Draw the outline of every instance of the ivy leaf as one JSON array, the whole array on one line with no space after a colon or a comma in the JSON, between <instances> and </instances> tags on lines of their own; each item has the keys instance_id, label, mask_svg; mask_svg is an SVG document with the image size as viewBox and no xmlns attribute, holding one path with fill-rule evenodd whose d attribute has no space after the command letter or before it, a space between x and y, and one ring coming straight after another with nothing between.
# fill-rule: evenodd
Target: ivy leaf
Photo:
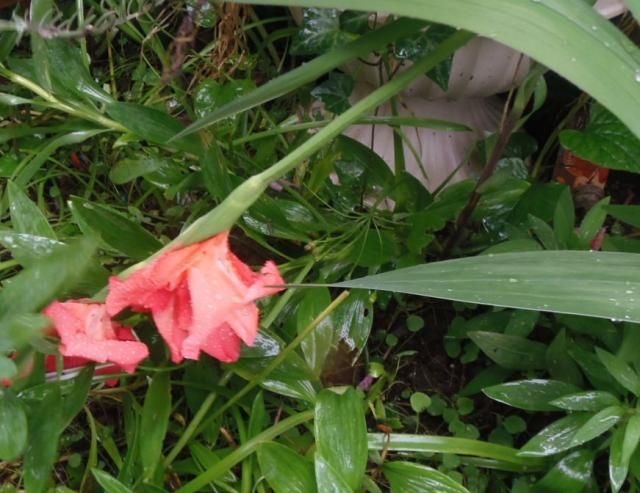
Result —
<instances>
[{"instance_id":1,"label":"ivy leaf","mask_svg":"<svg viewBox=\"0 0 640 493\"><path fill-rule=\"evenodd\" d=\"M410 60L414 61L424 57L436 49L440 43L456 31L454 28L438 24L431 24L427 30L402 39L396 42L394 51L395 57L401 60ZM452 54L426 74L444 91L447 91L453 58Z\"/></svg>"},{"instance_id":2,"label":"ivy leaf","mask_svg":"<svg viewBox=\"0 0 640 493\"><path fill-rule=\"evenodd\" d=\"M579 157L593 162L603 167L614 169L640 173L640 163L637 158L640 153L640 142L618 118L598 103L594 103L591 108L591 118L587 127L583 130L564 130L560 135L560 143Z\"/></svg>"},{"instance_id":3,"label":"ivy leaf","mask_svg":"<svg viewBox=\"0 0 640 493\"><path fill-rule=\"evenodd\" d=\"M328 79L316 87L311 91L311 95L315 98L323 102L327 110L334 114L339 114L349 109L351 105L348 99L354 88L354 82L351 76L338 72L333 72L329 74Z\"/></svg>"},{"instance_id":4,"label":"ivy leaf","mask_svg":"<svg viewBox=\"0 0 640 493\"><path fill-rule=\"evenodd\" d=\"M340 46L357 38L356 34L342 30L341 21L341 14L339 9L306 8L304 12L304 17L302 25L297 35L294 37L292 45L292 53L299 55L307 55L322 54L329 50Z\"/></svg>"}]
</instances>

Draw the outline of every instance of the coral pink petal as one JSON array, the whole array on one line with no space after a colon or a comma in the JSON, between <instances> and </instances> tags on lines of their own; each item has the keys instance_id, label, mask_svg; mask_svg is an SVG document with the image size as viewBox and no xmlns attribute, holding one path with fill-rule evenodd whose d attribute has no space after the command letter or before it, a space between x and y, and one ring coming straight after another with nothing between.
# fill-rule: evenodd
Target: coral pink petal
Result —
<instances>
[{"instance_id":1,"label":"coral pink petal","mask_svg":"<svg viewBox=\"0 0 640 493\"><path fill-rule=\"evenodd\" d=\"M148 349L144 344L136 341L127 341L117 340L118 333L125 331L127 336L132 336L131 330L111 321L106 314L106 305L100 304L69 301L64 303L54 302L42 312L52 320L56 332L60 338L60 353L66 357L78 357L102 363L109 361L115 363L126 371L133 372L140 361L148 356Z\"/></svg>"},{"instance_id":2,"label":"coral pink petal","mask_svg":"<svg viewBox=\"0 0 640 493\"><path fill-rule=\"evenodd\" d=\"M285 285L285 282L281 276L275 263L271 261L267 261L261 270L254 283L248 288L246 295L246 300L249 301L257 299L274 294L284 289L284 287L270 287L273 286L281 286Z\"/></svg>"},{"instance_id":3,"label":"coral pink petal","mask_svg":"<svg viewBox=\"0 0 640 493\"><path fill-rule=\"evenodd\" d=\"M171 358L174 363L179 363L183 360L182 347L184 340L188 333L187 328L179 323L181 317L184 321L184 315L181 315L181 311L184 311L184 300L174 299L163 307L152 312L154 321L161 335L166 343L169 347L171 354Z\"/></svg>"},{"instance_id":4,"label":"coral pink petal","mask_svg":"<svg viewBox=\"0 0 640 493\"><path fill-rule=\"evenodd\" d=\"M240 354L241 340L228 325L223 324L211 332L209 336L201 347L202 351L219 360L228 363L238 361Z\"/></svg>"},{"instance_id":5,"label":"coral pink petal","mask_svg":"<svg viewBox=\"0 0 640 493\"><path fill-rule=\"evenodd\" d=\"M73 336L74 334L83 332L84 328L84 316L78 314L78 310L73 309L71 305L76 305L76 303L62 303L55 301L43 310L43 314L50 318L56 328L57 333L62 336L63 334Z\"/></svg>"},{"instance_id":6,"label":"coral pink petal","mask_svg":"<svg viewBox=\"0 0 640 493\"><path fill-rule=\"evenodd\" d=\"M253 345L256 336L259 328L259 311L253 302L236 307L225 319L238 337L249 346Z\"/></svg>"},{"instance_id":7,"label":"coral pink petal","mask_svg":"<svg viewBox=\"0 0 640 493\"><path fill-rule=\"evenodd\" d=\"M219 273L212 271L206 273L194 267L189 273L188 282L189 291L191 295L192 322L188 330L189 334L183 344L183 355L190 359L197 359L198 349L209 337L214 330L225 322L225 318L233 311L234 306L231 300L238 296L229 289L228 284L221 279Z\"/></svg>"},{"instance_id":8,"label":"coral pink petal","mask_svg":"<svg viewBox=\"0 0 640 493\"><path fill-rule=\"evenodd\" d=\"M93 361L104 363L108 361L116 364L131 374L140 362L148 356L148 350L145 344L139 342L110 340L97 342L89 337L83 336L77 336L71 340L63 342L60 348L60 353L64 356L86 358Z\"/></svg>"},{"instance_id":9,"label":"coral pink petal","mask_svg":"<svg viewBox=\"0 0 640 493\"><path fill-rule=\"evenodd\" d=\"M167 287L172 290L181 280L182 274L190 268L192 263L197 260L198 254L202 249L200 242L186 247L168 251L164 253L150 264L148 273L157 287Z\"/></svg>"}]
</instances>

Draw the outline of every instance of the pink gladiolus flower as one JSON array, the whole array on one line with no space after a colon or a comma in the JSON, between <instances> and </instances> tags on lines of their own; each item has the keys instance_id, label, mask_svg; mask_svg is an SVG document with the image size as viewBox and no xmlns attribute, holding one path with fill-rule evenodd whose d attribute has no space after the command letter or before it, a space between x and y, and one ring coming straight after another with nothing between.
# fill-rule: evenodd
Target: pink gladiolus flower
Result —
<instances>
[{"instance_id":1,"label":"pink gladiolus flower","mask_svg":"<svg viewBox=\"0 0 640 493\"><path fill-rule=\"evenodd\" d=\"M106 302L108 312L112 317L127 307L139 312L151 312L160 333L170 348L172 360L178 364L183 358L198 359L201 350L223 362L233 362L239 358L241 341L252 346L258 330L259 314L255 300L282 290L266 286L285 284L274 262L267 262L259 273L255 273L228 249L228 232L224 232L208 240L167 252L133 274L125 280L112 276L109 283L110 290Z\"/></svg>"},{"instance_id":2,"label":"pink gladiolus flower","mask_svg":"<svg viewBox=\"0 0 640 493\"><path fill-rule=\"evenodd\" d=\"M146 345L136 340L131 329L111 320L107 314L105 305L101 304L78 301L59 302L55 301L42 312L52 320L55 331L60 338L60 353L66 357L77 357L101 363L110 362L114 363L131 374L140 362L147 357L149 353Z\"/></svg>"}]
</instances>

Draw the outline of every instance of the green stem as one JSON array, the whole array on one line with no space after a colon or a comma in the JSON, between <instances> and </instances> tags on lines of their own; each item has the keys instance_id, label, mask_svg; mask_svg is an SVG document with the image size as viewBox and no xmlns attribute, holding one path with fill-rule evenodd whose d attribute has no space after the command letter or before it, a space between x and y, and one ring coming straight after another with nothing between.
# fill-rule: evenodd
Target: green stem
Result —
<instances>
[{"instance_id":1,"label":"green stem","mask_svg":"<svg viewBox=\"0 0 640 493\"><path fill-rule=\"evenodd\" d=\"M170 465L196 432L199 426L206 416L211 407L215 402L218 396L218 392L210 392L201 405L186 429L181 435L178 441L173 447L165 459L163 465L165 469ZM233 373L229 371L224 374L217 385L225 386L232 377Z\"/></svg>"},{"instance_id":2,"label":"green stem","mask_svg":"<svg viewBox=\"0 0 640 493\"><path fill-rule=\"evenodd\" d=\"M118 131L124 133L128 132L128 129L122 125L100 114L81 110L62 102L39 85L28 79L7 69L0 64L0 73L9 80L28 89L42 98L51 105L59 110L82 119L93 121L106 128Z\"/></svg>"},{"instance_id":3,"label":"green stem","mask_svg":"<svg viewBox=\"0 0 640 493\"><path fill-rule=\"evenodd\" d=\"M536 471L544 468L547 463L545 458L517 456L519 450L500 445L481 441L462 438L427 435L395 434L369 433L368 438L368 446L370 450L385 450L403 452L421 452L466 455L495 460L517 466L526 471Z\"/></svg>"},{"instance_id":4,"label":"green stem","mask_svg":"<svg viewBox=\"0 0 640 493\"><path fill-rule=\"evenodd\" d=\"M224 458L188 483L176 491L176 493L192 493L200 490L209 483L219 478L230 469L256 451L260 445L273 440L278 436L297 426L310 420L314 417L314 410L309 410L290 417L285 419L266 430L240 446Z\"/></svg>"},{"instance_id":5,"label":"green stem","mask_svg":"<svg viewBox=\"0 0 640 493\"><path fill-rule=\"evenodd\" d=\"M240 217L259 197L270 184L292 170L300 163L322 149L332 140L360 118L404 89L414 80L430 70L452 53L472 39L473 34L463 31L458 31L441 43L435 50L402 73L361 100L300 146L266 170L249 178L234 190L230 194L221 204L187 228L184 232L165 247L170 248L180 245L186 245L206 239L222 231L230 229Z\"/></svg>"},{"instance_id":6,"label":"green stem","mask_svg":"<svg viewBox=\"0 0 640 493\"><path fill-rule=\"evenodd\" d=\"M432 128L436 130L457 131L470 131L468 127L459 123L442 120L423 118L396 116L372 116L358 119L354 124L371 125L385 125L395 128L399 128L403 126L409 126L423 128ZM308 122L288 124L282 124L274 128L260 132L255 132L250 134L233 140L232 145L238 145L283 134L325 127L333 120L318 120Z\"/></svg>"}]
</instances>

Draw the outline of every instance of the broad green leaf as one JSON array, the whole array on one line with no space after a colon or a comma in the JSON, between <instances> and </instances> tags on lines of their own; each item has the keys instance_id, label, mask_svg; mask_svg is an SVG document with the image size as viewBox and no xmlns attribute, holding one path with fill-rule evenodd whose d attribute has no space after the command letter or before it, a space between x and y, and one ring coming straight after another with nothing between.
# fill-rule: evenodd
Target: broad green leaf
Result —
<instances>
[{"instance_id":1,"label":"broad green leaf","mask_svg":"<svg viewBox=\"0 0 640 493\"><path fill-rule=\"evenodd\" d=\"M527 337L532 332L540 318L540 312L530 311L516 310L518 311L514 311L507 325L504 330L504 334L522 337Z\"/></svg>"},{"instance_id":2,"label":"broad green leaf","mask_svg":"<svg viewBox=\"0 0 640 493\"><path fill-rule=\"evenodd\" d=\"M640 0L626 0L625 4L626 6L631 12L636 21L640 21Z\"/></svg>"},{"instance_id":3,"label":"broad green leaf","mask_svg":"<svg viewBox=\"0 0 640 493\"><path fill-rule=\"evenodd\" d=\"M542 245L547 250L554 250L558 249L558 243L553 229L545 222L532 214L528 214L528 218L529 226Z\"/></svg>"},{"instance_id":4,"label":"broad green leaf","mask_svg":"<svg viewBox=\"0 0 640 493\"><path fill-rule=\"evenodd\" d=\"M565 147L581 158L586 159L606 168L638 172L637 156L640 151L640 141L616 116L599 104L595 103L591 108L591 116L590 121L584 130L575 130L571 129L563 130L560 134L560 142Z\"/></svg>"},{"instance_id":5,"label":"broad green leaf","mask_svg":"<svg viewBox=\"0 0 640 493\"><path fill-rule=\"evenodd\" d=\"M260 446L257 453L260 468L267 481L275 493L313 493L316 489L314 467L313 463L290 448L274 442L269 442Z\"/></svg>"},{"instance_id":6,"label":"broad green leaf","mask_svg":"<svg viewBox=\"0 0 640 493\"><path fill-rule=\"evenodd\" d=\"M43 144L31 158L21 167L19 172L13 179L16 185L23 188L27 187L31 180L47 161L52 154L61 147L79 144L94 136L107 132L105 129L92 129L86 130L82 129L61 135L57 135L51 138Z\"/></svg>"},{"instance_id":7,"label":"broad green leaf","mask_svg":"<svg viewBox=\"0 0 640 493\"><path fill-rule=\"evenodd\" d=\"M9 55L12 51L19 39L18 32L6 31L0 34L0 62L4 62Z\"/></svg>"},{"instance_id":8,"label":"broad green leaf","mask_svg":"<svg viewBox=\"0 0 640 493\"><path fill-rule=\"evenodd\" d=\"M620 405L620 403L614 395L604 391L592 390L594 391L588 391L565 394L549 402L557 408L569 411L574 411L597 412L607 407Z\"/></svg>"},{"instance_id":9,"label":"broad green leaf","mask_svg":"<svg viewBox=\"0 0 640 493\"><path fill-rule=\"evenodd\" d=\"M472 341L479 346L482 351L492 360L497 364L505 368L513 370L532 370L545 368L546 364L546 347L544 344L526 339L522 337L503 334L492 332L486 332L476 331L468 334Z\"/></svg>"},{"instance_id":10,"label":"broad green leaf","mask_svg":"<svg viewBox=\"0 0 640 493\"><path fill-rule=\"evenodd\" d=\"M623 464L629 464L632 456L637 449L640 442L640 414L635 414L630 417L626 424L622 445L621 458Z\"/></svg>"},{"instance_id":11,"label":"broad green leaf","mask_svg":"<svg viewBox=\"0 0 640 493\"><path fill-rule=\"evenodd\" d=\"M592 415L588 413L576 413L557 420L546 427L528 441L520 450L519 455L527 457L543 457L553 455L567 450L573 447L572 440L576 432L589 420Z\"/></svg>"},{"instance_id":12,"label":"broad green leaf","mask_svg":"<svg viewBox=\"0 0 640 493\"><path fill-rule=\"evenodd\" d=\"M161 158L152 156L148 157L142 157L120 160L109 170L109 177L112 182L116 184L122 184L127 183L139 177L144 176L149 174L171 166L170 162Z\"/></svg>"},{"instance_id":13,"label":"broad green leaf","mask_svg":"<svg viewBox=\"0 0 640 493\"><path fill-rule=\"evenodd\" d=\"M352 490L357 490L364 476L368 459L367 442L367 431L364 413L364 404L361 393L350 387L341 395L331 390L323 390L318 395L315 408L315 433L317 453L330 464L339 476L343 478Z\"/></svg>"},{"instance_id":14,"label":"broad green leaf","mask_svg":"<svg viewBox=\"0 0 640 493\"><path fill-rule=\"evenodd\" d=\"M26 268L13 278L0 292L0 322L8 321L11 317L28 313L38 312L56 297L78 286L83 280L83 276L88 272L92 265L92 257L95 247L94 243L87 239L82 239L59 248L52 254ZM41 282L44 278L48 282Z\"/></svg>"},{"instance_id":15,"label":"broad green leaf","mask_svg":"<svg viewBox=\"0 0 640 493\"><path fill-rule=\"evenodd\" d=\"M307 363L317 376L319 375L323 367L326 358L332 346L334 337L333 326L330 318L326 318L302 341L301 346ZM318 288L305 292L299 304L296 316L296 324L298 333L301 333L331 302L331 297L328 289L324 288Z\"/></svg>"},{"instance_id":16,"label":"broad green leaf","mask_svg":"<svg viewBox=\"0 0 640 493\"><path fill-rule=\"evenodd\" d=\"M18 371L17 367L13 359L6 356L0 355L0 381L5 380L10 380L15 376ZM3 345L8 349L12 349L12 345L9 343L5 344L0 344L0 351L4 350ZM4 338L7 336L3 336L3 340Z\"/></svg>"},{"instance_id":17,"label":"broad green leaf","mask_svg":"<svg viewBox=\"0 0 640 493\"><path fill-rule=\"evenodd\" d=\"M304 11L303 21L299 31L292 41L292 50L295 54L306 55L322 54L330 50L342 47L349 42L357 38L353 33L343 30L340 21L340 10L334 9L307 8Z\"/></svg>"},{"instance_id":18,"label":"broad green leaf","mask_svg":"<svg viewBox=\"0 0 640 493\"><path fill-rule=\"evenodd\" d=\"M581 493L590 481L592 474L594 456L592 451L586 449L576 451L569 454L558 462L533 488L533 493Z\"/></svg>"},{"instance_id":19,"label":"broad green leaf","mask_svg":"<svg viewBox=\"0 0 640 493\"><path fill-rule=\"evenodd\" d=\"M96 480L99 485L104 489L105 493L132 493L132 491L126 486L108 473L94 468L92 469L92 473Z\"/></svg>"},{"instance_id":20,"label":"broad green leaf","mask_svg":"<svg viewBox=\"0 0 640 493\"><path fill-rule=\"evenodd\" d=\"M582 387L584 383L584 379L578 365L569 355L567 348L567 342L566 329L561 329L548 347L546 352L547 368L550 375L553 379L563 381L577 386Z\"/></svg>"},{"instance_id":21,"label":"broad green leaf","mask_svg":"<svg viewBox=\"0 0 640 493\"><path fill-rule=\"evenodd\" d=\"M189 450L193 459L197 463L199 471L205 471L219 463L221 459L220 454L215 450L213 450L199 442L191 442L189 445ZM233 482L237 481L237 477L232 470L229 470L220 478L226 482Z\"/></svg>"},{"instance_id":22,"label":"broad green leaf","mask_svg":"<svg viewBox=\"0 0 640 493\"><path fill-rule=\"evenodd\" d=\"M611 488L614 493L617 493L623 485L628 473L629 467L629 461L623 462L622 449L625 432L625 426L621 426L616 428L611 441L609 456L609 462L608 471L611 484Z\"/></svg>"},{"instance_id":23,"label":"broad green leaf","mask_svg":"<svg viewBox=\"0 0 640 493\"><path fill-rule=\"evenodd\" d=\"M578 346L573 346L568 351L570 356L580 367L587 378L597 390L604 390L615 394L618 396L624 395L625 391L615 379L613 378L599 359L593 352L585 350Z\"/></svg>"},{"instance_id":24,"label":"broad green leaf","mask_svg":"<svg viewBox=\"0 0 640 493\"><path fill-rule=\"evenodd\" d=\"M61 417L63 426L65 429L82 409L86 402L88 393L90 389L94 372L94 365L88 365L80 371L77 376L73 378L70 393L64 396Z\"/></svg>"},{"instance_id":25,"label":"broad green leaf","mask_svg":"<svg viewBox=\"0 0 640 493\"><path fill-rule=\"evenodd\" d=\"M595 414L583 425L577 430L571 441L571 447L580 445L598 437L613 427L624 416L625 410L622 406L611 406L601 410Z\"/></svg>"},{"instance_id":26,"label":"broad green leaf","mask_svg":"<svg viewBox=\"0 0 640 493\"><path fill-rule=\"evenodd\" d=\"M573 243L575 224L575 209L570 187L566 187L560 196L555 209L553 225L555 236L559 244L562 248L567 249L571 247Z\"/></svg>"},{"instance_id":27,"label":"broad green leaf","mask_svg":"<svg viewBox=\"0 0 640 493\"><path fill-rule=\"evenodd\" d=\"M640 396L640 379L635 371L625 362L614 355L600 348L594 348L599 359L606 368L611 376L626 389L636 396Z\"/></svg>"},{"instance_id":28,"label":"broad green leaf","mask_svg":"<svg viewBox=\"0 0 640 493\"><path fill-rule=\"evenodd\" d=\"M497 365L492 365L476 373L474 377L468 382L458 394L461 396L470 396L478 393L488 387L492 387L505 381L512 372Z\"/></svg>"},{"instance_id":29,"label":"broad green leaf","mask_svg":"<svg viewBox=\"0 0 640 493\"><path fill-rule=\"evenodd\" d=\"M559 324L567 327L570 333L586 335L597 341L601 341L609 351L615 351L620 345L622 341L622 334L619 328L614 324L615 320L609 320L573 315L560 314L555 316Z\"/></svg>"},{"instance_id":30,"label":"broad green leaf","mask_svg":"<svg viewBox=\"0 0 640 493\"><path fill-rule=\"evenodd\" d=\"M640 112L640 99L636 96L640 90L640 74L638 70L640 52L622 32L592 9L588 2L559 0L534 1L486 0L481 2L474 0L459 0L448 2L443 6L442 0L407 0L400 2L385 0L357 0L349 4L349 8L356 10L385 12L453 26L480 34L512 47L539 61L593 96L623 121L636 136L640 136L640 122L637 117ZM278 4L332 8L345 7L339 0L280 0ZM269 4L273 0L246 0L252 4ZM500 13L509 22L496 22L496 11Z\"/></svg>"},{"instance_id":31,"label":"broad green leaf","mask_svg":"<svg viewBox=\"0 0 640 493\"><path fill-rule=\"evenodd\" d=\"M328 79L317 86L311 91L311 95L324 103L325 108L330 112L336 114L344 113L351 105L349 98L354 88L354 82L351 76L338 72L331 72Z\"/></svg>"},{"instance_id":32,"label":"broad green leaf","mask_svg":"<svg viewBox=\"0 0 640 493\"><path fill-rule=\"evenodd\" d=\"M297 68L285 74L274 79L248 94L220 108L204 118L193 123L177 137L198 131L223 119L252 108L282 96L306 84L314 82L324 74L355 58L367 56L371 51L383 49L391 42L399 37L418 30L425 24L421 22L410 19L400 19L363 36L355 41L319 56Z\"/></svg>"},{"instance_id":33,"label":"broad green leaf","mask_svg":"<svg viewBox=\"0 0 640 493\"><path fill-rule=\"evenodd\" d=\"M403 60L405 59L414 60L418 59L426 55L431 51L443 40L454 32L452 27L440 25L430 25L427 30L418 33L410 37L399 39L394 46L394 54L396 58ZM442 62L427 74L443 91L447 91L453 59L453 54Z\"/></svg>"},{"instance_id":34,"label":"broad green leaf","mask_svg":"<svg viewBox=\"0 0 640 493\"><path fill-rule=\"evenodd\" d=\"M559 381L535 379L536 380L525 380L510 382L486 388L482 391L492 399L517 408L532 411L558 411L551 402L560 397L578 392L579 388L567 383Z\"/></svg>"},{"instance_id":35,"label":"broad green leaf","mask_svg":"<svg viewBox=\"0 0 640 493\"><path fill-rule=\"evenodd\" d=\"M591 207L583 219L580 225L579 236L582 241L588 246L601 229L603 226L607 216L606 207L610 201L610 197L606 197Z\"/></svg>"},{"instance_id":36,"label":"broad green leaf","mask_svg":"<svg viewBox=\"0 0 640 493\"><path fill-rule=\"evenodd\" d=\"M362 351L364 348L370 333L373 323L373 303L371 302L369 293L365 291L359 291L351 294L331 315L331 321L336 335L352 350Z\"/></svg>"},{"instance_id":37,"label":"broad green leaf","mask_svg":"<svg viewBox=\"0 0 640 493\"><path fill-rule=\"evenodd\" d=\"M635 254L605 252L550 251L546 252L522 252L464 258L416 266L335 284L335 287L385 290L452 300L534 310L576 314L636 322L640 322L640 307L636 293L640 293L640 265Z\"/></svg>"},{"instance_id":38,"label":"broad green leaf","mask_svg":"<svg viewBox=\"0 0 640 493\"><path fill-rule=\"evenodd\" d=\"M136 260L143 260L162 248L162 244L141 226L128 218L124 215L103 204L90 202L79 197L74 197L69 201L69 205L74 215L80 223L87 226L103 240L106 244Z\"/></svg>"},{"instance_id":39,"label":"broad green leaf","mask_svg":"<svg viewBox=\"0 0 640 493\"><path fill-rule=\"evenodd\" d=\"M161 461L163 443L167 430L172 406L171 399L171 389L170 372L157 372L153 377L145 397L140 425L139 457L143 468L144 477L148 480L153 478L156 468Z\"/></svg>"},{"instance_id":40,"label":"broad green leaf","mask_svg":"<svg viewBox=\"0 0 640 493\"><path fill-rule=\"evenodd\" d=\"M35 31L31 37L31 44L34 65L38 67L36 73L38 82L45 89L62 98L73 101L75 105L79 103L78 99L83 100L89 99L105 103L112 101L111 97L102 90L91 75L83 58L83 54L74 40L54 37L48 38L42 36ZM39 3L36 8L40 10L40 14L31 13L31 21L35 23L42 22L46 24L50 23L55 11L55 5L48 1Z\"/></svg>"},{"instance_id":41,"label":"broad green leaf","mask_svg":"<svg viewBox=\"0 0 640 493\"><path fill-rule=\"evenodd\" d=\"M55 240L56 236L43 213L37 205L31 201L19 187L14 183L10 181L7 185L10 207L11 221L13 230L17 233L43 237Z\"/></svg>"},{"instance_id":42,"label":"broad green leaf","mask_svg":"<svg viewBox=\"0 0 640 493\"><path fill-rule=\"evenodd\" d=\"M247 428L247 437L251 438L259 434L265 427L268 421L268 417L265 405L263 392L259 391L255 397L250 411L249 422Z\"/></svg>"},{"instance_id":43,"label":"broad green leaf","mask_svg":"<svg viewBox=\"0 0 640 493\"><path fill-rule=\"evenodd\" d=\"M606 212L613 217L618 220L635 227L640 227L640 205L607 205L605 208Z\"/></svg>"},{"instance_id":44,"label":"broad green leaf","mask_svg":"<svg viewBox=\"0 0 640 493\"><path fill-rule=\"evenodd\" d=\"M170 139L184 128L180 122L164 112L153 108L134 103L113 102L107 106L107 114L142 139L161 145L168 145L184 152L200 156L204 154L204 145L198 136L194 135L175 139L169 143Z\"/></svg>"},{"instance_id":45,"label":"broad green leaf","mask_svg":"<svg viewBox=\"0 0 640 493\"><path fill-rule=\"evenodd\" d=\"M383 468L384 475L390 483L392 493L469 493L469 491L460 484L445 474L429 467L414 463L394 461L385 464Z\"/></svg>"},{"instance_id":46,"label":"broad green leaf","mask_svg":"<svg viewBox=\"0 0 640 493\"><path fill-rule=\"evenodd\" d=\"M282 363L269 374L268 378L261 382L262 387L279 394L313 403L316 395L316 381L312 371L300 355L294 352L289 354ZM260 331L252 347L244 347L240 359L231 366L234 372L248 380L256 378L270 365L274 357L278 355L284 346L282 341L264 331Z\"/></svg>"},{"instance_id":47,"label":"broad green leaf","mask_svg":"<svg viewBox=\"0 0 640 493\"><path fill-rule=\"evenodd\" d=\"M11 461L17 458L23 451L27 444L27 419L23 404L10 390L3 390L0 396L0 460L5 461Z\"/></svg>"},{"instance_id":48,"label":"broad green leaf","mask_svg":"<svg viewBox=\"0 0 640 493\"><path fill-rule=\"evenodd\" d=\"M195 88L194 101L194 110L198 118L203 118L247 93L255 89L255 84L251 79L237 80L230 80L223 83L210 79L205 79Z\"/></svg>"},{"instance_id":49,"label":"broad green leaf","mask_svg":"<svg viewBox=\"0 0 640 493\"><path fill-rule=\"evenodd\" d=\"M331 462L323 457L320 453L316 452L315 457L315 470L316 484L318 493L352 493L354 491L334 467Z\"/></svg>"},{"instance_id":50,"label":"broad green leaf","mask_svg":"<svg viewBox=\"0 0 640 493\"><path fill-rule=\"evenodd\" d=\"M59 437L63 430L62 407L62 400L59 387L55 385L49 387L40 399L32 401L28 409L28 441L24 456L23 478L25 489L30 493L42 493L48 489L50 474L58 455Z\"/></svg>"},{"instance_id":51,"label":"broad green leaf","mask_svg":"<svg viewBox=\"0 0 640 493\"><path fill-rule=\"evenodd\" d=\"M489 247L481 253L483 255L516 252L527 251L538 251L543 249L537 241L527 238L522 238L520 239L508 240Z\"/></svg>"},{"instance_id":52,"label":"broad green leaf","mask_svg":"<svg viewBox=\"0 0 640 493\"><path fill-rule=\"evenodd\" d=\"M0 242L6 249L10 251L13 257L24 267L31 265L35 262L53 253L56 248L64 245L62 242L46 237L14 232L10 230L0 230Z\"/></svg>"}]
</instances>

